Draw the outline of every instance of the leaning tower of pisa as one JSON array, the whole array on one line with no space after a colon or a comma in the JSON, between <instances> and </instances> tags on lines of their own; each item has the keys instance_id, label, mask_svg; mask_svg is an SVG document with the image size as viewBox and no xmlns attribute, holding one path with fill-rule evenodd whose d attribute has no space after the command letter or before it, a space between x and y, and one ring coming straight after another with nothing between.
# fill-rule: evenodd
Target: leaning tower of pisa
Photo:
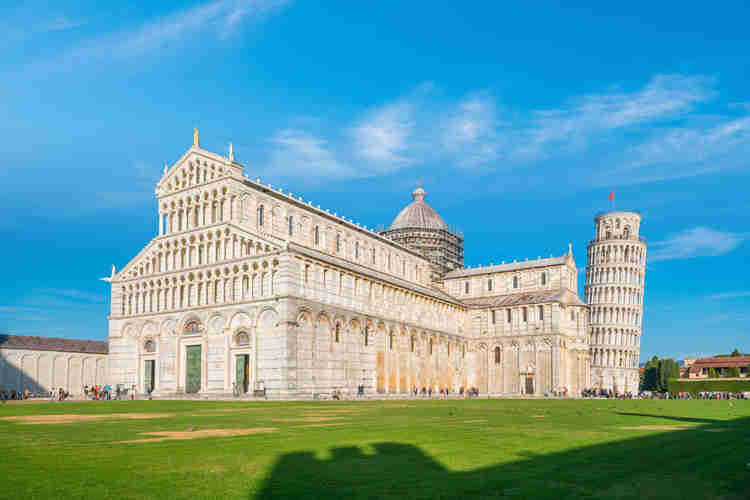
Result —
<instances>
[{"instance_id":1,"label":"leaning tower of pisa","mask_svg":"<svg viewBox=\"0 0 750 500\"><path fill-rule=\"evenodd\" d=\"M646 244L645 239L639 236L641 217L637 212L614 211L601 214L595 217L596 237L588 243L585 293L585 301L590 307L591 382L592 386L621 392L637 392L639 381L638 368L641 342L643 301L645 280Z\"/></svg>"}]
</instances>

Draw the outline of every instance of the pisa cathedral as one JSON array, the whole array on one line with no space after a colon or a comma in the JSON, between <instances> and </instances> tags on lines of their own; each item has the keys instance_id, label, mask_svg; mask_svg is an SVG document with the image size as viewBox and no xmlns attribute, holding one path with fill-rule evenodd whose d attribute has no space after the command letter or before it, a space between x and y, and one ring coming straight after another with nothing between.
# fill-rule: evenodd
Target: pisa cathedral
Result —
<instances>
[{"instance_id":1,"label":"pisa cathedral","mask_svg":"<svg viewBox=\"0 0 750 500\"><path fill-rule=\"evenodd\" d=\"M610 257L630 259L633 253L618 254L609 240L623 236L623 228L607 230L617 217L597 221L597 238L589 247L585 304L578 296L578 273L570 247L565 255L472 268L463 267L463 235L450 229L426 201L426 192L418 187L412 194L413 201L401 211L387 230L376 232L281 189L249 179L230 151L227 157L201 149L196 131L193 145L172 167L166 167L155 189L158 206L158 234L119 272L112 271L108 366L110 383L153 389L155 396L205 395L264 390L269 398L309 398L338 391L351 395L362 385L367 394L411 393L416 388L447 389L454 393L473 386L486 395L546 394L565 390L572 396L591 386L636 390L627 383L638 360L639 343L616 346L605 332L614 331L640 336L639 328L622 328L624 316L597 316L610 289L599 281L609 270ZM596 337L592 336L589 311L596 311ZM630 229L637 235L637 225L628 218ZM623 366L616 351L628 355Z\"/></svg>"}]
</instances>

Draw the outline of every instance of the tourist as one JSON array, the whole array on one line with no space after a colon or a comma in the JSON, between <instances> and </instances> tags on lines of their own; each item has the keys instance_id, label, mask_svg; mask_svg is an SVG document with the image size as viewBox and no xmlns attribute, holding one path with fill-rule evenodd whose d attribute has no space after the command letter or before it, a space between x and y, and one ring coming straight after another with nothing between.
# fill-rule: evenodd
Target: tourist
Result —
<instances>
[{"instance_id":1,"label":"tourist","mask_svg":"<svg viewBox=\"0 0 750 500\"><path fill-rule=\"evenodd\" d=\"M116 387L116 400L120 400L121 393L120 384L117 384Z\"/></svg>"}]
</instances>

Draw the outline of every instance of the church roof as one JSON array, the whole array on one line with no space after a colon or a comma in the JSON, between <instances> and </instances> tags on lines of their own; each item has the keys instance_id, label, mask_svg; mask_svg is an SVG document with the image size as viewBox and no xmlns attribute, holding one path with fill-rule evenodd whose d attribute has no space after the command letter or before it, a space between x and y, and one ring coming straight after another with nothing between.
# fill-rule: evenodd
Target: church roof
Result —
<instances>
[{"instance_id":1,"label":"church roof","mask_svg":"<svg viewBox=\"0 0 750 500\"><path fill-rule=\"evenodd\" d=\"M59 338L18 335L6 335L4 334L0 336L0 349L18 349L33 350L98 354L108 354L108 342L100 341Z\"/></svg>"},{"instance_id":2,"label":"church roof","mask_svg":"<svg viewBox=\"0 0 750 500\"><path fill-rule=\"evenodd\" d=\"M584 306L586 305L573 293L567 290L561 289L555 290L538 292L509 294L491 297L484 297L462 300L463 303L472 308L485 308L489 307L494 308L509 307L553 302L567 305Z\"/></svg>"},{"instance_id":3,"label":"church roof","mask_svg":"<svg viewBox=\"0 0 750 500\"><path fill-rule=\"evenodd\" d=\"M412 192L413 202L405 207L396 217L393 221L389 229L421 228L432 229L447 229L447 226L441 216L431 207L424 201L426 196L425 190L419 187Z\"/></svg>"},{"instance_id":4,"label":"church roof","mask_svg":"<svg viewBox=\"0 0 750 500\"><path fill-rule=\"evenodd\" d=\"M569 256L564 254L564 256L516 262L483 267L458 269L445 275L445 279L457 278L508 271L515 271L540 267L544 267L552 265L560 265L565 264Z\"/></svg>"}]
</instances>

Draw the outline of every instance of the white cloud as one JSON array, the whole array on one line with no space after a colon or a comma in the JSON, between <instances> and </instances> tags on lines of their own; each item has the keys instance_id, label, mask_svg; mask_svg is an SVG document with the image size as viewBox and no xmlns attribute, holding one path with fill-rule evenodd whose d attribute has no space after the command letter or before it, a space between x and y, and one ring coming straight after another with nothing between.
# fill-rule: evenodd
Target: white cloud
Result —
<instances>
[{"instance_id":1,"label":"white cloud","mask_svg":"<svg viewBox=\"0 0 750 500\"><path fill-rule=\"evenodd\" d=\"M716 300L720 300L737 298L746 297L750 297L750 291L739 291L735 292L729 292L711 295L710 298Z\"/></svg>"},{"instance_id":2,"label":"white cloud","mask_svg":"<svg viewBox=\"0 0 750 500\"><path fill-rule=\"evenodd\" d=\"M437 163L463 168L497 169L501 167L529 166L540 161L585 152L601 141L610 140L612 131L625 130L681 118L693 111L696 105L710 98L714 93L711 89L711 79L699 76L657 75L642 87L631 92L617 91L588 94L572 98L561 108L520 112L505 112L488 92L473 92L457 100L442 100L437 97L434 84L421 85L411 94L375 108L340 129L350 131L351 144L339 143L335 147L338 161L357 165L357 169L348 169L351 174L374 175ZM597 176L587 175L587 180L595 184ZM347 169L336 168L332 172L338 175ZM628 142L622 142L619 147L624 150Z\"/></svg>"},{"instance_id":3,"label":"white cloud","mask_svg":"<svg viewBox=\"0 0 750 500\"><path fill-rule=\"evenodd\" d=\"M72 48L53 61L46 61L41 64L45 69L56 66L69 66L73 64L129 59L154 53L173 43L179 42L212 33L215 38L225 38L235 31L242 23L260 20L284 6L290 0L215 0L189 9L183 10L142 25L134 29L121 31L90 40Z\"/></svg>"},{"instance_id":4,"label":"white cloud","mask_svg":"<svg viewBox=\"0 0 750 500\"><path fill-rule=\"evenodd\" d=\"M416 146L410 142L417 124L413 116L412 105L405 101L401 101L376 110L372 112L355 126L352 131L355 143L355 150L357 155L374 163L378 169L387 171L399 168L414 162L414 158L410 157Z\"/></svg>"},{"instance_id":5,"label":"white cloud","mask_svg":"<svg viewBox=\"0 0 750 500\"><path fill-rule=\"evenodd\" d=\"M581 150L589 146L592 140L610 131L677 117L693 110L695 105L710 98L713 94L709 88L710 80L704 77L693 77L677 75L657 75L641 89L633 92L616 92L588 94L571 99L566 106L558 109L532 111L529 127L520 130L522 140L517 145L519 152L528 157L538 156L543 157L558 153L561 149L566 152Z\"/></svg>"},{"instance_id":6,"label":"white cloud","mask_svg":"<svg viewBox=\"0 0 750 500\"><path fill-rule=\"evenodd\" d=\"M498 125L496 103L486 95L476 95L467 98L458 103L455 110L448 111L442 136L440 139L447 152L454 156L458 165L463 166L485 165L492 162L497 158L498 150L503 140L497 129Z\"/></svg>"},{"instance_id":7,"label":"white cloud","mask_svg":"<svg viewBox=\"0 0 750 500\"><path fill-rule=\"evenodd\" d=\"M677 178L690 177L715 171L747 166L750 155L750 116L731 119L721 119L709 126L697 127L681 127L670 129L647 141L631 147L626 153L626 159L620 167L606 174L618 184L629 184Z\"/></svg>"},{"instance_id":8,"label":"white cloud","mask_svg":"<svg viewBox=\"0 0 750 500\"><path fill-rule=\"evenodd\" d=\"M706 227L688 229L663 241L650 243L651 250L648 255L648 261L652 262L700 257L719 256L730 252L739 246L746 238L742 235L735 233L717 231Z\"/></svg>"},{"instance_id":9,"label":"white cloud","mask_svg":"<svg viewBox=\"0 0 750 500\"><path fill-rule=\"evenodd\" d=\"M336 160L334 154L329 150L327 142L301 130L289 129L278 132L271 140L272 148L270 156L270 165L263 173L270 173L276 177L299 177L332 179L351 178L359 176L357 172Z\"/></svg>"}]
</instances>

